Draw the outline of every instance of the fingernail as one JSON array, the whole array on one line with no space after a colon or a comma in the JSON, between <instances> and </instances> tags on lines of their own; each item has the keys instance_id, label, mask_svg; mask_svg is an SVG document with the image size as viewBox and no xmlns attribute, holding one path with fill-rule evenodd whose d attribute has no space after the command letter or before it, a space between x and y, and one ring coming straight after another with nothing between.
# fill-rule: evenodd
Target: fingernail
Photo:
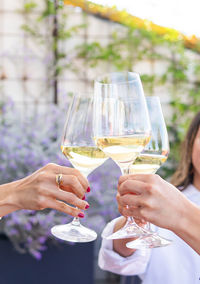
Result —
<instances>
[{"instance_id":1,"label":"fingernail","mask_svg":"<svg viewBox=\"0 0 200 284\"><path fill-rule=\"evenodd\" d=\"M78 217L83 218L84 216L84 214L83 213L79 213L78 216Z\"/></svg>"},{"instance_id":2,"label":"fingernail","mask_svg":"<svg viewBox=\"0 0 200 284\"><path fill-rule=\"evenodd\" d=\"M87 192L90 192L91 190L89 186L87 189Z\"/></svg>"},{"instance_id":3,"label":"fingernail","mask_svg":"<svg viewBox=\"0 0 200 284\"><path fill-rule=\"evenodd\" d=\"M83 200L85 200L85 194L82 199Z\"/></svg>"},{"instance_id":4,"label":"fingernail","mask_svg":"<svg viewBox=\"0 0 200 284\"><path fill-rule=\"evenodd\" d=\"M87 204L85 207L85 209L88 209L90 206Z\"/></svg>"}]
</instances>

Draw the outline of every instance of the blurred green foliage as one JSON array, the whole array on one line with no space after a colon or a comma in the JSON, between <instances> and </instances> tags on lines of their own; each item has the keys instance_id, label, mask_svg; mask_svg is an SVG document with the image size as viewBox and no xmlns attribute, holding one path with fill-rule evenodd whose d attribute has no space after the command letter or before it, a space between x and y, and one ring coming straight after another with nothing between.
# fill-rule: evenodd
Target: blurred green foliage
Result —
<instances>
[{"instance_id":1,"label":"blurred green foliage","mask_svg":"<svg viewBox=\"0 0 200 284\"><path fill-rule=\"evenodd\" d=\"M122 26L122 32L117 24L115 29L110 36L108 43L104 44L100 39L97 41L89 41L85 40L81 45L76 46L72 53L76 52L75 57L81 60L91 68L99 69L99 73L101 73L102 64L109 66L109 70L133 70L137 71L137 63L144 62L150 63L151 68L150 72L140 72L141 78L146 95L155 95L157 87L162 87L170 99L170 115L168 115L167 122L170 140L171 151L168 163L163 167L161 172L164 177L168 177L173 173L179 159L180 144L184 137L187 128L194 115L200 110L200 55L194 52L186 49L182 40L168 41L165 36L159 36L153 31L131 27ZM46 9L38 16L37 23L29 21L23 28L27 33L44 42L38 27L41 21L45 21L57 13L58 27L58 32L49 34L53 39L49 47L53 51L57 50L56 60L50 63L50 69L57 70L51 75L59 77L65 69L70 69L79 75L79 71L73 62L67 63L66 59L70 51L60 50L59 46L64 42L73 37L82 30L87 34L87 25L85 20L82 25L67 26L67 9L63 9L62 1L58 1L59 5L55 11L54 1L44 0ZM36 8L37 4L33 1L27 1L24 7L25 13L28 14ZM160 64L162 73L158 73L155 69L155 64ZM83 18L88 16L83 11ZM89 82L91 78L87 78Z\"/></svg>"}]
</instances>

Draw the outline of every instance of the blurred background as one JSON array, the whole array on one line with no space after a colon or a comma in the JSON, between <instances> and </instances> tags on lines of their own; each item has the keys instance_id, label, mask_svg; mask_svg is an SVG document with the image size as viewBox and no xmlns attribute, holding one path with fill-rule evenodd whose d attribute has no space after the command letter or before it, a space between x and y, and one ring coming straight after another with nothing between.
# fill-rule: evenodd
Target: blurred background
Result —
<instances>
[{"instance_id":1,"label":"blurred background","mask_svg":"<svg viewBox=\"0 0 200 284\"><path fill-rule=\"evenodd\" d=\"M189 5L186 1L161 1L155 0L127 1L41 0L0 0L0 183L4 183L24 177L49 162L55 162L64 165L71 165L60 155L60 139L65 118L72 94L76 92L92 92L95 78L102 73L120 70L136 71L140 74L146 96L156 95L160 98L170 137L170 155L168 160L158 173L163 177L169 179L177 166L180 144L191 119L200 107L200 36L197 11L200 7L198 1L192 0ZM41 212L20 211L6 216L0 223L1 276L3 283L41 283L45 281L50 284L58 280L62 283L125 283L125 279L100 270L97 265L98 250L100 245L100 233L107 222L118 215L115 199L117 182L120 172L114 163L110 160L89 176L92 191L88 199L91 207L84 222L98 232L99 237L95 243L90 244L74 245L56 241L50 236L50 229L53 225L68 222L70 218L52 210ZM9 273L11 266L14 273ZM109 176L105 174L109 170Z\"/></svg>"}]
</instances>

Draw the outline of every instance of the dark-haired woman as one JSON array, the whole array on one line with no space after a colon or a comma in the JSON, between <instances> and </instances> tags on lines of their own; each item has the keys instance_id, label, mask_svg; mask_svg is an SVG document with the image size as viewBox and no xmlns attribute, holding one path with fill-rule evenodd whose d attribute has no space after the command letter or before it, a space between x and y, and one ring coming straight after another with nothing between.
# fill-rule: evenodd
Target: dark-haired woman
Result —
<instances>
[{"instance_id":1,"label":"dark-haired woman","mask_svg":"<svg viewBox=\"0 0 200 284\"><path fill-rule=\"evenodd\" d=\"M99 264L101 268L116 273L124 275L139 275L143 284L180 284L199 283L200 275L200 244L200 139L200 111L192 121L185 139L181 153L181 161L179 166L172 179L173 182L180 190L163 180L157 175L140 175L122 176L119 181L118 192L117 199L120 213L124 216L131 216L149 221L155 224L158 233L164 237L173 241L170 246L148 250L133 250L126 248L126 244L131 239L116 240L112 241L108 240L103 240L99 256ZM109 234L121 228L125 223L127 217L120 217L109 223L104 230L104 234ZM128 210L126 205L130 206ZM134 210L130 205L134 206Z\"/></svg>"}]
</instances>

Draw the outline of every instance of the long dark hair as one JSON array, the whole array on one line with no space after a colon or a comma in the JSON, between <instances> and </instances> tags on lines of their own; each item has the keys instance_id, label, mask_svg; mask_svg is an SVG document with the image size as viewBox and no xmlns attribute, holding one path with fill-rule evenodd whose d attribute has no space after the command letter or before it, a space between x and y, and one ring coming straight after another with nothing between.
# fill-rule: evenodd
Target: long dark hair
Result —
<instances>
[{"instance_id":1,"label":"long dark hair","mask_svg":"<svg viewBox=\"0 0 200 284\"><path fill-rule=\"evenodd\" d=\"M181 190L185 189L189 184L193 183L193 170L194 172L192 161L192 153L194 141L200 126L200 112L198 112L193 119L190 125L185 138L182 144L181 151L181 157L180 162L176 171L172 177L171 182L174 186L179 187L181 187Z\"/></svg>"}]
</instances>

